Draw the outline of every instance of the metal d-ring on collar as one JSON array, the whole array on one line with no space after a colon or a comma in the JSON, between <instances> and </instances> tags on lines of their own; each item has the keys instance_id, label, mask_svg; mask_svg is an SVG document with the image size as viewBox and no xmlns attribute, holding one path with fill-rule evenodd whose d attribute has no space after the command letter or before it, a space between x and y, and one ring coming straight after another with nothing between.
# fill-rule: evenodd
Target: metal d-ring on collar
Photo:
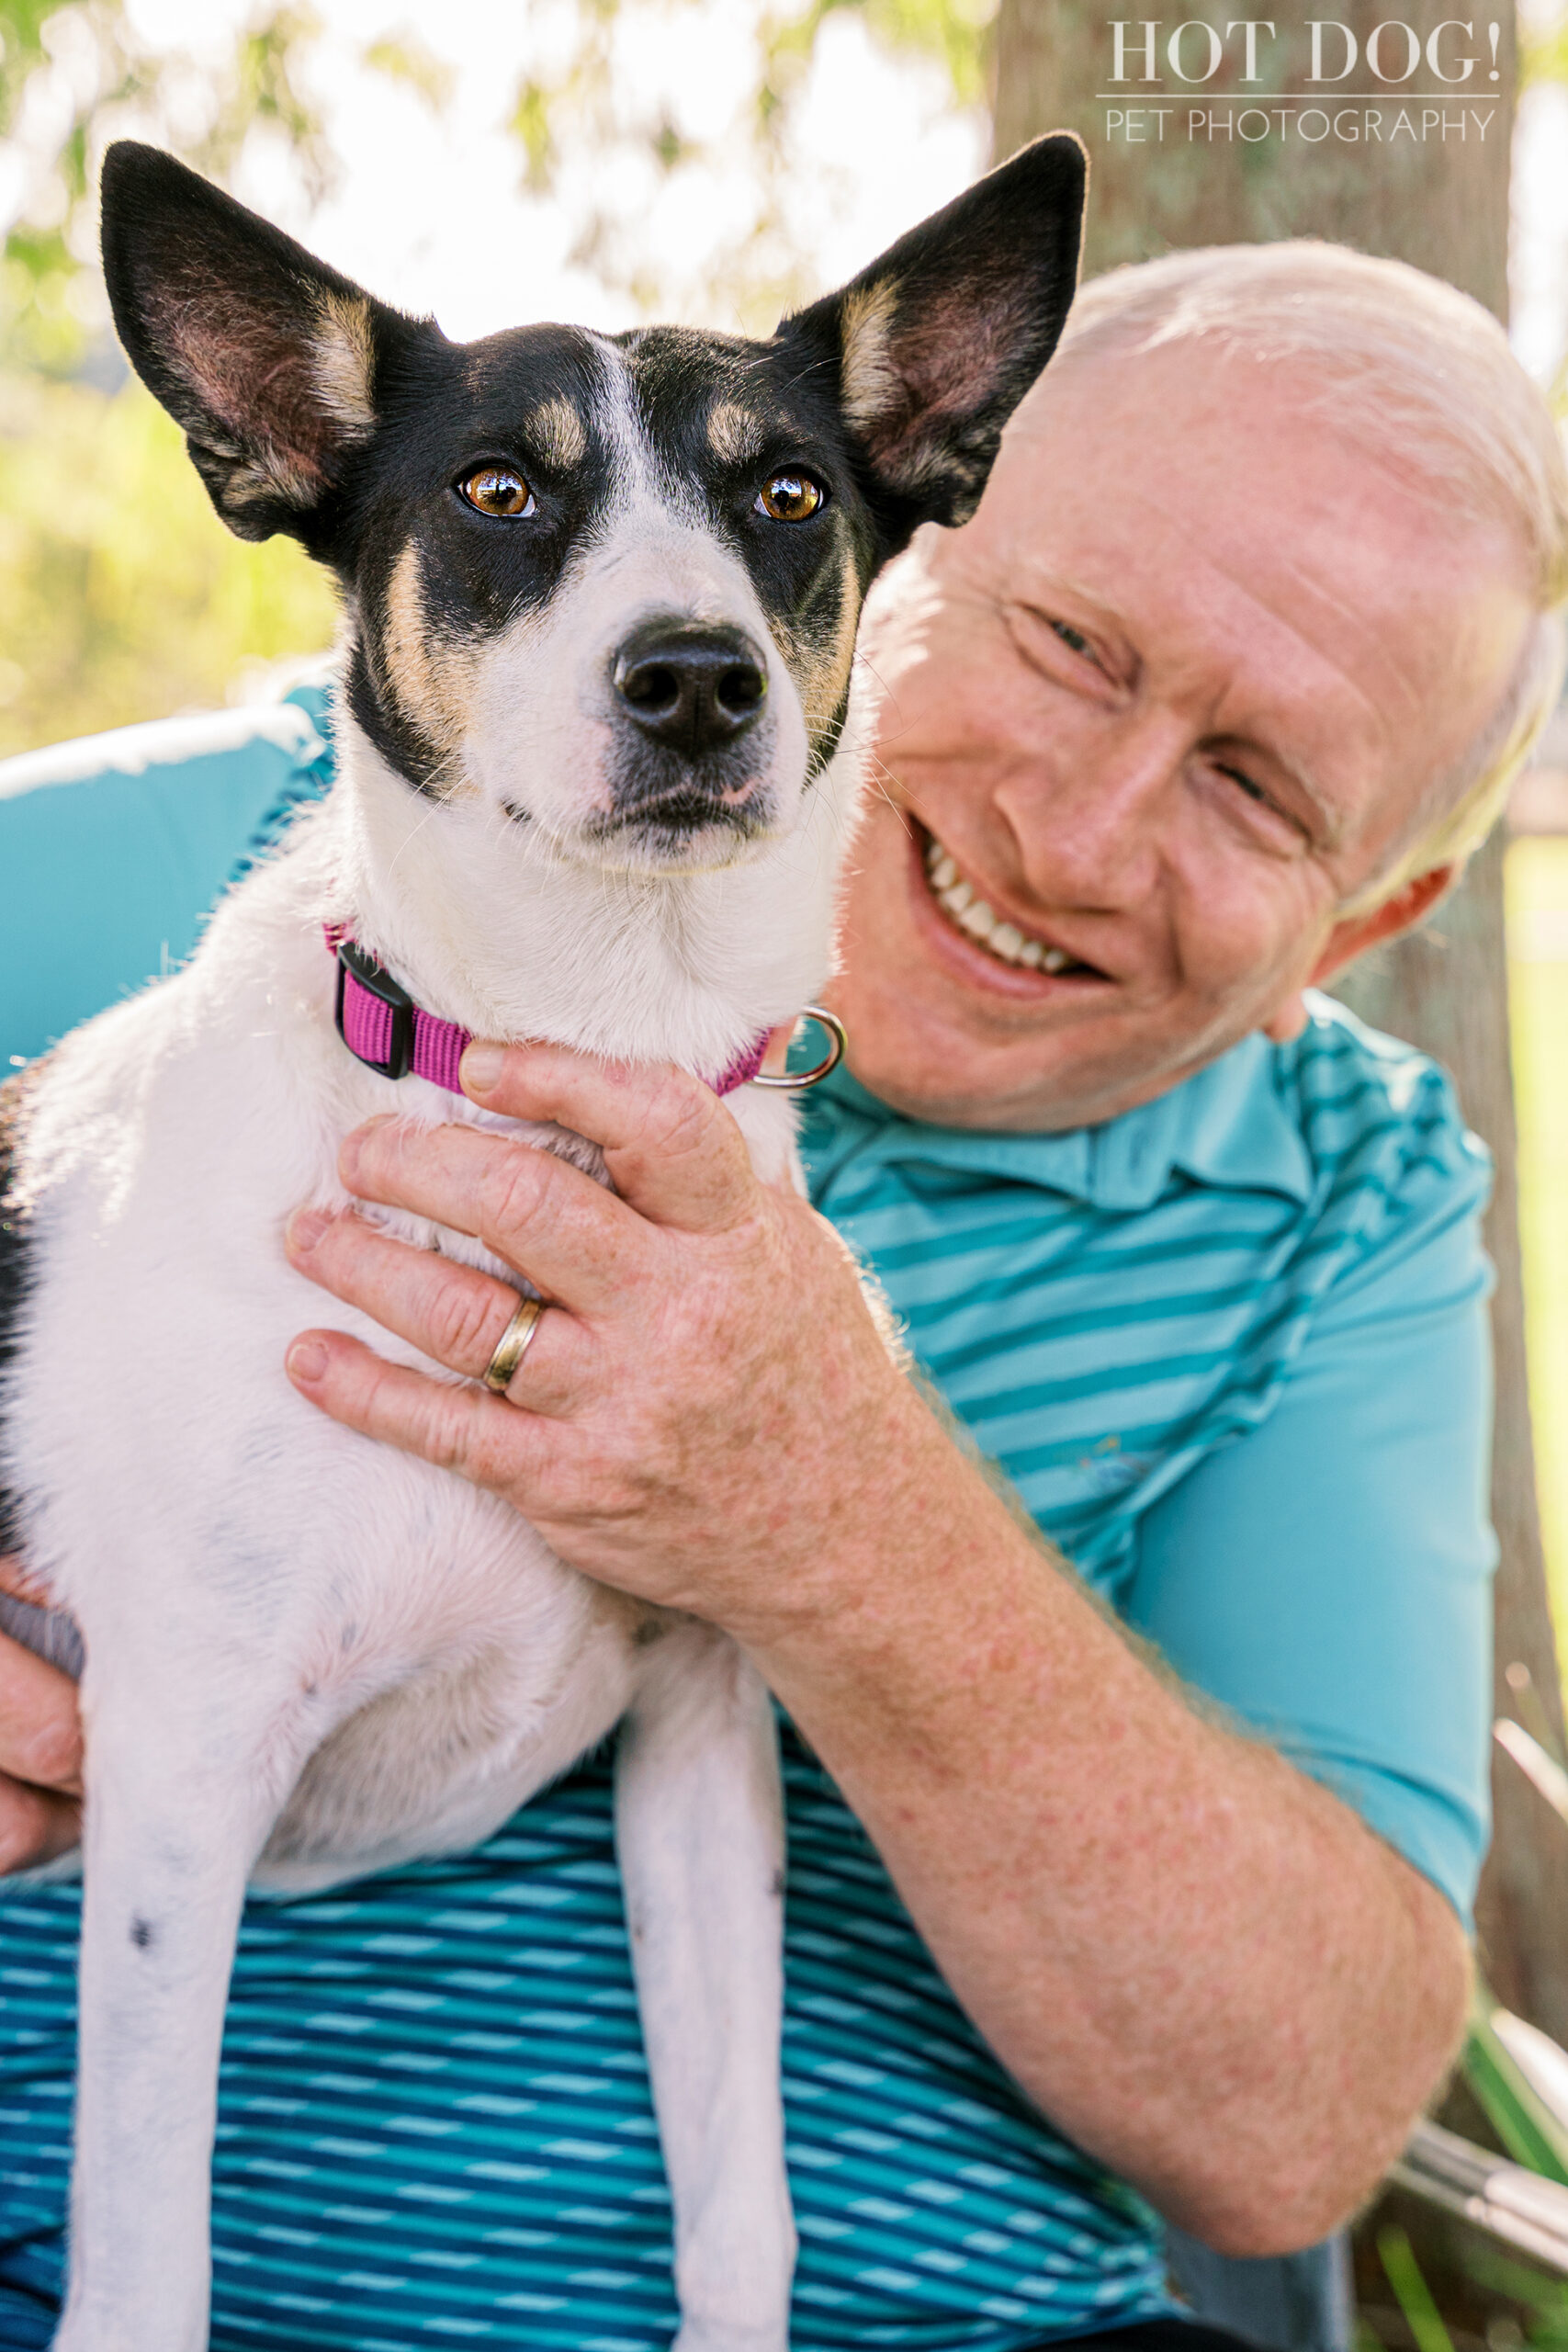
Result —
<instances>
[{"instance_id":1,"label":"metal d-ring on collar","mask_svg":"<svg viewBox=\"0 0 1568 2352\"><path fill-rule=\"evenodd\" d=\"M775 1075L755 1074L750 1081L752 1085L791 1091L805 1091L818 1084L838 1067L847 1049L847 1034L843 1024L835 1014L815 1003L803 1008L796 1019L814 1021L829 1038L829 1051L825 1057L810 1069L796 1073L786 1072Z\"/></svg>"}]
</instances>

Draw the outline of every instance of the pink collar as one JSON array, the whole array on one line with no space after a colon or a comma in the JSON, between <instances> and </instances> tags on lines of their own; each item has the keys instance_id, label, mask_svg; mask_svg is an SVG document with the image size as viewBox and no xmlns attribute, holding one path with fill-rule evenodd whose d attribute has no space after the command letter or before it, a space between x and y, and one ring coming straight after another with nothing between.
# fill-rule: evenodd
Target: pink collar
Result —
<instances>
[{"instance_id":1,"label":"pink collar","mask_svg":"<svg viewBox=\"0 0 1568 2352\"><path fill-rule=\"evenodd\" d=\"M350 938L343 925L328 925L325 937L337 963L335 1021L340 1036L357 1059L379 1074L396 1080L411 1073L457 1094L461 1093L458 1064L474 1034L460 1024L436 1017L419 1006L378 962ZM713 1081L714 1091L722 1096L754 1080L760 1072L771 1033L765 1031Z\"/></svg>"}]
</instances>

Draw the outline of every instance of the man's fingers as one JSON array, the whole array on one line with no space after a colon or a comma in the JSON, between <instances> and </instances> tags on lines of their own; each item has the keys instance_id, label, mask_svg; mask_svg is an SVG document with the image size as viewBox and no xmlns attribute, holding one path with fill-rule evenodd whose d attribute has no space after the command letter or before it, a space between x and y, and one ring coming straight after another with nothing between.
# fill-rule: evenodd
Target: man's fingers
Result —
<instances>
[{"instance_id":1,"label":"man's fingers","mask_svg":"<svg viewBox=\"0 0 1568 2352\"><path fill-rule=\"evenodd\" d=\"M82 1742L77 1690L71 1679L18 1644L0 1634L0 1874L41 1864L71 1849L79 1840ZM18 1599L40 1603L46 1598L13 1555L0 1555L0 1589Z\"/></svg>"},{"instance_id":2,"label":"man's fingers","mask_svg":"<svg viewBox=\"0 0 1568 2352\"><path fill-rule=\"evenodd\" d=\"M350 1212L336 1216L308 1209L295 1214L285 1235L290 1259L299 1271L415 1346L425 1355L472 1380L482 1377L520 1304L517 1290L488 1274L380 1233ZM513 1401L534 1412L557 1414L569 1410L588 1382L592 1344L584 1327L560 1306L551 1306L530 1341L512 1391Z\"/></svg>"},{"instance_id":3,"label":"man's fingers","mask_svg":"<svg viewBox=\"0 0 1568 2352\"><path fill-rule=\"evenodd\" d=\"M363 1199L402 1209L473 1236L541 1290L573 1311L587 1314L625 1289L632 1259L645 1250L649 1238L635 1213L594 1180L552 1153L502 1134L455 1125L429 1127L382 1118L349 1135L339 1156L344 1186Z\"/></svg>"},{"instance_id":4,"label":"man's fingers","mask_svg":"<svg viewBox=\"0 0 1568 2352\"><path fill-rule=\"evenodd\" d=\"M553 1045L499 1047L477 1043L463 1057L461 1074L465 1091L474 1102L513 1117L558 1124L600 1145L615 1190L642 1217L692 1232L728 1230L750 1212L755 1182L744 1141L733 1118L705 1084L680 1069L619 1067Z\"/></svg>"},{"instance_id":5,"label":"man's fingers","mask_svg":"<svg viewBox=\"0 0 1568 2352\"><path fill-rule=\"evenodd\" d=\"M18 1644L0 1634L0 1774L73 1795L80 1794L82 1746L77 1688L70 1678Z\"/></svg>"},{"instance_id":6,"label":"man's fingers","mask_svg":"<svg viewBox=\"0 0 1568 2352\"><path fill-rule=\"evenodd\" d=\"M29 1574L21 1559L14 1554L0 1554L0 1591L15 1599L39 1606L50 1606L45 1587Z\"/></svg>"},{"instance_id":7,"label":"man's fingers","mask_svg":"<svg viewBox=\"0 0 1568 2352\"><path fill-rule=\"evenodd\" d=\"M0 1875L39 1866L71 1850L81 1839L81 1807L76 1800L11 1781L0 1775Z\"/></svg>"},{"instance_id":8,"label":"man's fingers","mask_svg":"<svg viewBox=\"0 0 1568 2352\"><path fill-rule=\"evenodd\" d=\"M548 1463L552 1434L559 1427L474 1387L451 1385L408 1368L389 1364L362 1344L342 1333L319 1329L300 1335L290 1346L286 1362L289 1374L300 1393L336 1420L375 1440L394 1445L498 1492L528 1485L530 1469Z\"/></svg>"}]
</instances>

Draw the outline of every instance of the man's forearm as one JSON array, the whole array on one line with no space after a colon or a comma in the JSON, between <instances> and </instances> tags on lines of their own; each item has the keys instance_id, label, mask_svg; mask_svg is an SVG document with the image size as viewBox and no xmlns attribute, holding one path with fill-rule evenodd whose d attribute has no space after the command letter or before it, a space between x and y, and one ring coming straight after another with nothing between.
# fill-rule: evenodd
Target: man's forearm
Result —
<instances>
[{"instance_id":1,"label":"man's forearm","mask_svg":"<svg viewBox=\"0 0 1568 2352\"><path fill-rule=\"evenodd\" d=\"M1102 1614L1067 1570L1046 1555L920 1408L897 1510L885 1497L833 1565L833 1583L853 1600L753 1649L760 1667L870 1833L953 1991L1003 2062L1056 2123L1144 2189L1170 2218L1225 2251L1257 2254L1307 2243L1335 2226L1372 2187L1446 2063L1461 2026L1469 1972L1461 1930L1443 1897L1336 1799L1261 1745L1204 1718Z\"/></svg>"}]
</instances>

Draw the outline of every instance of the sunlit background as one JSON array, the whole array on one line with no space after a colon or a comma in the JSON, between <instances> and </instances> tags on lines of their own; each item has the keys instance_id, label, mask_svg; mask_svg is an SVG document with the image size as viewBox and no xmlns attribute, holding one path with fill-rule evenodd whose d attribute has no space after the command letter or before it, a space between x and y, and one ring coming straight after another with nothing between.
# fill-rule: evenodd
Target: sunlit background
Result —
<instances>
[{"instance_id":1,"label":"sunlit background","mask_svg":"<svg viewBox=\"0 0 1568 2352\"><path fill-rule=\"evenodd\" d=\"M219 528L172 425L124 376L94 263L93 186L103 144L123 131L173 143L352 276L463 337L534 317L565 317L613 328L660 315L764 332L784 307L840 279L983 168L989 144L985 35L995 0L371 0L270 7L251 0L0 0L0 228L9 238L0 302L0 756L74 733L277 692L280 665L328 644L333 618L327 587L290 543L244 547ZM1523 796L1510 863L1510 933L1522 1138L1521 1185L1543 1508L1561 1623L1568 1618L1568 727ZM1521 16L1526 66L1516 137L1513 300L1517 348L1559 401L1568 383L1568 9L1533 0Z\"/></svg>"},{"instance_id":2,"label":"sunlit background","mask_svg":"<svg viewBox=\"0 0 1568 2352\"><path fill-rule=\"evenodd\" d=\"M465 338L529 319L565 318L613 329L660 315L764 334L783 310L840 280L983 169L990 149L989 29L998 0L0 0L0 757L73 735L276 694L331 642L334 612L326 584L290 541L244 546L219 526L174 426L125 373L96 270L94 190L104 145L124 132L173 146L374 291ZM1568 714L1562 713L1516 797L1506 869L1510 996L1520 1136L1519 1195L1541 1514L1559 1627L1568 1629ZM1568 0L1522 0L1511 266L1513 333L1520 357L1568 412ZM1403 2222L1384 2228L1367 2222L1400 2311L1363 2301L1359 2352L1568 2352L1568 2284L1472 2247L1450 2328L1427 2291Z\"/></svg>"}]
</instances>

